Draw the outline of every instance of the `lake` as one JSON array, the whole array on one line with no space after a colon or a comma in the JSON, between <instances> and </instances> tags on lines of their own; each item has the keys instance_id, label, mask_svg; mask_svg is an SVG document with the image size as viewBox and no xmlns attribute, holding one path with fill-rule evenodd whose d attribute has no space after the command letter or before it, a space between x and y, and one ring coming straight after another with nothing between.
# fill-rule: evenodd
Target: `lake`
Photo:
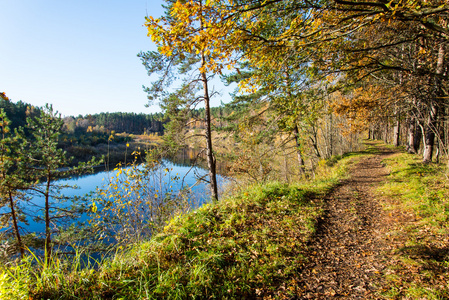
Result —
<instances>
[{"instance_id":1,"label":"lake","mask_svg":"<svg viewBox=\"0 0 449 300\"><path fill-rule=\"evenodd\" d=\"M199 206L210 200L209 185L203 182L197 184L197 178L207 174L207 170L197 167L193 169L189 165L190 161L182 161L179 163L175 163L168 160L163 160L161 170L168 170L168 175L160 177L158 185L170 185L175 192L183 187L189 186L193 186L192 191L192 195L197 200L193 201ZM83 196L92 192L96 191L97 187L103 187L117 174L118 170L113 170L109 171L105 171L79 176L74 176L70 178L66 178L55 181L56 184L63 185L77 186L77 189L69 188L64 188L60 191L66 196L72 197L79 196ZM42 215L43 211L39 211L39 207L43 207L44 203L44 197L37 195L33 195L32 202L24 207L30 216L39 214ZM23 230L27 233L33 232L39 235L45 232L45 226L43 222L38 222L32 219L32 217L27 217L28 225L21 224ZM217 175L219 189L222 191L228 180L223 176ZM85 214L73 222L81 221L82 222L86 221L88 216ZM178 180L170 180L170 178L177 176ZM92 202L88 200L89 206ZM124 167L123 172L127 169Z\"/></svg>"}]
</instances>

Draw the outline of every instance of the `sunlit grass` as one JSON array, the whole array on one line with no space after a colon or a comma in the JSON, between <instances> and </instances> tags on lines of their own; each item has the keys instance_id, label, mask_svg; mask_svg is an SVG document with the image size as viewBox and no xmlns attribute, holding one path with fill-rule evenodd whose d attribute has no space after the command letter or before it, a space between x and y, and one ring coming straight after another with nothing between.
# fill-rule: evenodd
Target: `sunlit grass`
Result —
<instances>
[{"instance_id":1,"label":"sunlit grass","mask_svg":"<svg viewBox=\"0 0 449 300\"><path fill-rule=\"evenodd\" d=\"M400 245L395 253L397 257L395 265L388 266L388 270L394 274L387 277L387 283L390 287L385 296L397 299L407 298L412 299L447 299L449 295L449 270L448 266L449 258L449 252L447 248L449 241L448 235L449 207L449 182L446 176L447 167L442 165L421 163L421 156L399 153L389 158L384 160L390 170L390 174L386 182L378 191L379 195L389 200L384 202L384 207L388 214L397 224L391 233L394 239L400 241ZM401 281L394 280L397 276Z\"/></svg>"},{"instance_id":2,"label":"sunlit grass","mask_svg":"<svg viewBox=\"0 0 449 300\"><path fill-rule=\"evenodd\" d=\"M176 216L150 241L132 245L127 249L120 251L96 267L84 263L80 254L69 259L54 259L48 266L36 257L31 257L15 267L4 268L0 290L4 299L160 299L213 298L226 299L251 298L260 295L278 297L291 297L299 288L295 275L306 259L303 255L308 241L315 231L315 221L322 213L322 197L338 184L347 174L348 167L354 160L353 156L334 160L331 167L324 163L316 173L316 181L292 185L276 182L264 184L254 184L241 189L232 196L213 204L208 204L188 214Z\"/></svg>"}]
</instances>

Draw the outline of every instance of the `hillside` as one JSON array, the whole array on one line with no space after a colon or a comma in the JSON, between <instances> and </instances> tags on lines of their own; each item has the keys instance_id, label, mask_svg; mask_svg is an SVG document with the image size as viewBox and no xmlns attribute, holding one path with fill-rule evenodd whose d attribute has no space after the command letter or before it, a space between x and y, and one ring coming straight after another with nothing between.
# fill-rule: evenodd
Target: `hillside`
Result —
<instances>
[{"instance_id":1,"label":"hillside","mask_svg":"<svg viewBox=\"0 0 449 300\"><path fill-rule=\"evenodd\" d=\"M239 192L234 196L213 204L209 204L189 214L173 219L167 227L149 242L133 245L95 268L80 268L80 263L69 264L60 262L52 266L36 269L30 274L26 265L4 272L0 293L18 298L18 293L30 299L103 299L204 298L315 299L319 298L390 299L410 298L437 299L447 297L448 268L447 209L447 182L441 181L436 167L415 163L419 158L380 146L378 142L369 142L367 150L347 155L332 168L323 166L315 182L289 185L274 183L252 186ZM419 197L410 197L422 189ZM432 189L439 183L439 190Z\"/></svg>"}]
</instances>

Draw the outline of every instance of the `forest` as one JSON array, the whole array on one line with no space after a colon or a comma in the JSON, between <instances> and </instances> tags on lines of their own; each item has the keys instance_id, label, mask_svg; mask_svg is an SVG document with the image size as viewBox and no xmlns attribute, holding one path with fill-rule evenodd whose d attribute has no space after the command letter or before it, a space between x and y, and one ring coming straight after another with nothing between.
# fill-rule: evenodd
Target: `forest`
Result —
<instances>
[{"instance_id":1,"label":"forest","mask_svg":"<svg viewBox=\"0 0 449 300\"><path fill-rule=\"evenodd\" d=\"M443 1L400 1L396 2L322 1L303 2L289 1L250 2L242 1L192 1L168 1L167 14L157 19L148 16L146 24L149 36L158 46L158 51L139 54L149 73L161 75L147 89L150 102L157 101L173 119L168 128L178 134L172 136L173 143L182 143L179 133L188 121L188 111L203 102L205 108L205 121L204 145L206 150L213 198L218 198L214 181L215 163L212 138L213 117L210 112L210 99L215 93L209 91L208 82L215 76L220 76L227 82L237 82L239 86L233 101L246 106L247 110L240 121L242 133L244 127L259 139L291 136L295 140L299 169L305 168L303 155L312 149L316 157L331 157L336 147L347 145L338 135L368 131L369 137L381 138L396 145L406 145L408 152L415 153L421 149L424 163L430 163L432 159L448 161L447 114L447 43L448 39L447 20L447 4ZM170 91L175 76L182 79L183 84ZM320 138L325 143L326 155L319 150L318 142ZM335 120L334 114L343 117L345 121ZM271 131L274 135L267 137Z\"/></svg>"},{"instance_id":2,"label":"forest","mask_svg":"<svg viewBox=\"0 0 449 300\"><path fill-rule=\"evenodd\" d=\"M159 104L163 113L151 114L111 113L59 118L50 107L35 108L20 101L14 104L2 93L2 168L1 203L10 210L2 216L18 261L1 273L0 293L33 299L50 298L73 299L172 299L202 298L275 299L345 298L396 299L443 299L449 297L448 241L449 153L449 63L449 4L444 0L354 0L270 1L224 0L165 0L165 14L158 18L147 16L145 22L149 37L157 46L157 51L140 52L138 56L152 81L144 88L150 104ZM127 148L138 135L158 136L157 146L145 152L131 150L134 157L144 162L143 167L131 162L128 169L117 167L118 172L107 188L70 210L51 206L50 191L52 179L62 169L71 174L87 170L99 162L89 156L71 166L66 163L63 150L75 144L89 146L99 143L109 147L114 137ZM159 161L193 147L208 174L198 179L208 183L209 203L191 212L189 191L150 189L149 178L158 172L168 174ZM23 191L41 189L40 191L48 201L42 221L46 224L44 255L26 260L27 245L38 247L36 242L22 241L18 224ZM84 230L50 231L51 219L73 218L80 212L88 212L94 217ZM227 85L237 84L230 103L211 108L211 99L220 96L210 86L215 77ZM225 173L235 182L224 192L219 191L217 179L219 166L225 162ZM51 252L56 242L78 245L78 250L65 257ZM114 254L94 263L90 260L99 250ZM47 152L39 152L38 143L48 145ZM47 128L51 133L45 136L39 128ZM116 243L102 243L111 236Z\"/></svg>"}]
</instances>

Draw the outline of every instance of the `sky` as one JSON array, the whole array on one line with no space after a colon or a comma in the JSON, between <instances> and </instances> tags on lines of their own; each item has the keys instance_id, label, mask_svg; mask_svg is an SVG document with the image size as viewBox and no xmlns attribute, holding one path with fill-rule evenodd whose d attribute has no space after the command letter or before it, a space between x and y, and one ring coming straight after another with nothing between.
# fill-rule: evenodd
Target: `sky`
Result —
<instances>
[{"instance_id":1,"label":"sky","mask_svg":"<svg viewBox=\"0 0 449 300\"><path fill-rule=\"evenodd\" d=\"M150 81L145 69L137 55L141 51L155 51L156 47L148 36L144 24L146 14L157 18L163 14L162 0L24 0L0 0L0 92L4 92L13 102L22 101L37 106L42 106L49 103L64 116L72 115L76 116L104 112L125 112L148 113L161 111L156 104L146 108L147 96L143 91L142 85L149 85ZM217 105L224 99L215 99L213 105ZM214 88L222 90L220 86Z\"/></svg>"}]
</instances>

